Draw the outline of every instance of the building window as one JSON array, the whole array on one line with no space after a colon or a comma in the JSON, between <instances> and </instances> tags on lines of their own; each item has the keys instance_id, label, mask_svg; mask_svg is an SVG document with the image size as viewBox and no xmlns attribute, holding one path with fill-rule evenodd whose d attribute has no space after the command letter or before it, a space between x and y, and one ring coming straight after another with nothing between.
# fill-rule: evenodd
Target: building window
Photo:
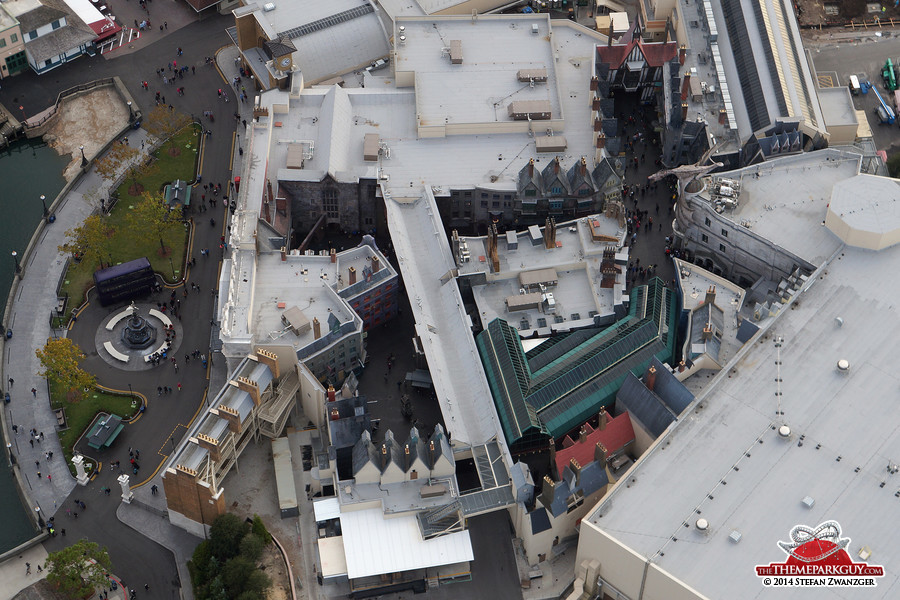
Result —
<instances>
[{"instance_id":1,"label":"building window","mask_svg":"<svg viewBox=\"0 0 900 600\"><path fill-rule=\"evenodd\" d=\"M511 195L509 194L505 194L503 197L504 200L511 200Z\"/></svg>"},{"instance_id":2,"label":"building window","mask_svg":"<svg viewBox=\"0 0 900 600\"><path fill-rule=\"evenodd\" d=\"M493 201L492 204L492 208L499 208L500 206L500 202L498 201Z\"/></svg>"},{"instance_id":3,"label":"building window","mask_svg":"<svg viewBox=\"0 0 900 600\"><path fill-rule=\"evenodd\" d=\"M528 197L532 197L536 196L536 190L534 189L529 189L525 190L525 196Z\"/></svg>"},{"instance_id":4,"label":"building window","mask_svg":"<svg viewBox=\"0 0 900 600\"><path fill-rule=\"evenodd\" d=\"M727 230L723 228L721 231L722 236L727 238L728 236L728 232Z\"/></svg>"},{"instance_id":5,"label":"building window","mask_svg":"<svg viewBox=\"0 0 900 600\"><path fill-rule=\"evenodd\" d=\"M719 246L719 248L720 252L724 252L726 251L726 247L725 245L720 243Z\"/></svg>"},{"instance_id":6,"label":"building window","mask_svg":"<svg viewBox=\"0 0 900 600\"><path fill-rule=\"evenodd\" d=\"M585 197L590 195L592 191L588 188L584 188L580 190L579 191L579 196Z\"/></svg>"},{"instance_id":7,"label":"building window","mask_svg":"<svg viewBox=\"0 0 900 600\"><path fill-rule=\"evenodd\" d=\"M6 46L7 44L7 42L5 38L0 38L0 48L2 48Z\"/></svg>"},{"instance_id":8,"label":"building window","mask_svg":"<svg viewBox=\"0 0 900 600\"><path fill-rule=\"evenodd\" d=\"M472 196L472 192L470 191L466 191L465 190L464 195L467 198L471 198Z\"/></svg>"},{"instance_id":9,"label":"building window","mask_svg":"<svg viewBox=\"0 0 900 600\"><path fill-rule=\"evenodd\" d=\"M711 226L711 221L707 216L705 219L705 224L707 227Z\"/></svg>"},{"instance_id":10,"label":"building window","mask_svg":"<svg viewBox=\"0 0 900 600\"><path fill-rule=\"evenodd\" d=\"M52 24L52 29L55 30L61 27L60 21L59 20L55 20Z\"/></svg>"},{"instance_id":11,"label":"building window","mask_svg":"<svg viewBox=\"0 0 900 600\"><path fill-rule=\"evenodd\" d=\"M481 207L483 208L487 208L488 204L488 201L486 200L482 200L481 203Z\"/></svg>"},{"instance_id":12,"label":"building window","mask_svg":"<svg viewBox=\"0 0 900 600\"><path fill-rule=\"evenodd\" d=\"M16 43L18 40L18 35L14 33L14 34L11 35L10 38L11 43Z\"/></svg>"},{"instance_id":13,"label":"building window","mask_svg":"<svg viewBox=\"0 0 900 600\"><path fill-rule=\"evenodd\" d=\"M367 225L372 225L373 223L373 219L368 217L364 219L364 223Z\"/></svg>"},{"instance_id":14,"label":"building window","mask_svg":"<svg viewBox=\"0 0 900 600\"><path fill-rule=\"evenodd\" d=\"M488 198L488 194L484 192L481 193L481 197L482 199L486 199Z\"/></svg>"},{"instance_id":15,"label":"building window","mask_svg":"<svg viewBox=\"0 0 900 600\"><path fill-rule=\"evenodd\" d=\"M708 243L708 236L705 234L701 234L701 241L704 243Z\"/></svg>"},{"instance_id":16,"label":"building window","mask_svg":"<svg viewBox=\"0 0 900 600\"><path fill-rule=\"evenodd\" d=\"M500 195L498 194L493 194L492 197L494 200L498 200L500 197Z\"/></svg>"},{"instance_id":17,"label":"building window","mask_svg":"<svg viewBox=\"0 0 900 600\"><path fill-rule=\"evenodd\" d=\"M554 194L561 194L562 192L562 188L558 186L555 186L551 188L551 193Z\"/></svg>"},{"instance_id":18,"label":"building window","mask_svg":"<svg viewBox=\"0 0 900 600\"><path fill-rule=\"evenodd\" d=\"M328 218L336 219L339 218L339 213L338 194L336 189L325 189L323 200L325 210Z\"/></svg>"},{"instance_id":19,"label":"building window","mask_svg":"<svg viewBox=\"0 0 900 600\"><path fill-rule=\"evenodd\" d=\"M37 38L38 36L37 32L35 31L30 31L32 32L28 32L28 34L29 40L33 40Z\"/></svg>"},{"instance_id":20,"label":"building window","mask_svg":"<svg viewBox=\"0 0 900 600\"><path fill-rule=\"evenodd\" d=\"M559 200L557 201L552 201L549 203L550 209L554 210L558 210L562 209L563 203L563 201Z\"/></svg>"}]
</instances>

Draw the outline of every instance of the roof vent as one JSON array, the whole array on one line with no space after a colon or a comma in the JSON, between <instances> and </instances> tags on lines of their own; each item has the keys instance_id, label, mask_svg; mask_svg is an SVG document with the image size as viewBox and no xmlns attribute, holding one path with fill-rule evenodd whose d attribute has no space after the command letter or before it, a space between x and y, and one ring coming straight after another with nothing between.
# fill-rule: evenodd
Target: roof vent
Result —
<instances>
[{"instance_id":1,"label":"roof vent","mask_svg":"<svg viewBox=\"0 0 900 600\"><path fill-rule=\"evenodd\" d=\"M406 29L407 28L403 25L401 25L398 27L398 31L401 33L404 33Z\"/></svg>"},{"instance_id":2,"label":"roof vent","mask_svg":"<svg viewBox=\"0 0 900 600\"><path fill-rule=\"evenodd\" d=\"M871 557L872 553L871 549L867 546L862 546L859 551L858 555L861 560L866 561Z\"/></svg>"},{"instance_id":3,"label":"roof vent","mask_svg":"<svg viewBox=\"0 0 900 600\"><path fill-rule=\"evenodd\" d=\"M778 429L778 435L781 437L786 439L790 437L791 433L791 430L789 426L785 425L781 425Z\"/></svg>"},{"instance_id":4,"label":"roof vent","mask_svg":"<svg viewBox=\"0 0 900 600\"><path fill-rule=\"evenodd\" d=\"M807 509L811 509L815 505L815 501L811 496L807 496L803 498L802 503Z\"/></svg>"},{"instance_id":5,"label":"roof vent","mask_svg":"<svg viewBox=\"0 0 900 600\"><path fill-rule=\"evenodd\" d=\"M695 524L696 528L700 531L704 533L708 531L709 525L708 521L704 518L698 518Z\"/></svg>"},{"instance_id":6,"label":"roof vent","mask_svg":"<svg viewBox=\"0 0 900 600\"><path fill-rule=\"evenodd\" d=\"M845 373L849 372L850 368L850 364L848 360L844 359L839 359L836 366L839 372Z\"/></svg>"},{"instance_id":7,"label":"roof vent","mask_svg":"<svg viewBox=\"0 0 900 600\"><path fill-rule=\"evenodd\" d=\"M263 9L265 12L269 12L275 10L276 6L277 5L273 2L269 2L263 5Z\"/></svg>"},{"instance_id":8,"label":"roof vent","mask_svg":"<svg viewBox=\"0 0 900 600\"><path fill-rule=\"evenodd\" d=\"M742 534L737 530L732 530L729 536L729 540L730 539L732 543L739 543L742 538Z\"/></svg>"},{"instance_id":9,"label":"roof vent","mask_svg":"<svg viewBox=\"0 0 900 600\"><path fill-rule=\"evenodd\" d=\"M405 45L406 41L406 36L404 35L400 35L398 39L399 39L399 43L401 46Z\"/></svg>"},{"instance_id":10,"label":"roof vent","mask_svg":"<svg viewBox=\"0 0 900 600\"><path fill-rule=\"evenodd\" d=\"M842 327L844 322L842 318L843 317L836 317L835 320L836 324L838 327Z\"/></svg>"}]
</instances>

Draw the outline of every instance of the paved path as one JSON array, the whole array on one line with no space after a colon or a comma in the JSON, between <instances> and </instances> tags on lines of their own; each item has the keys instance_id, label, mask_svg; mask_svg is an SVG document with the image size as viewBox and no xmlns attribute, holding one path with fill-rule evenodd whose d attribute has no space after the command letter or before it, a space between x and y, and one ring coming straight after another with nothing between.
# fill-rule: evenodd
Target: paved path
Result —
<instances>
[{"instance_id":1,"label":"paved path","mask_svg":"<svg viewBox=\"0 0 900 600\"><path fill-rule=\"evenodd\" d=\"M170 364L146 371L124 371L102 361L93 343L94 328L116 307L102 308L93 302L82 312L70 335L88 355L85 363L105 386L142 393L149 399L147 411L135 422L127 426L112 448L99 457L103 470L85 488L77 487L62 459L62 452L55 434L55 418L49 407L45 383L36 374L40 368L34 353L51 335L47 316L55 305L55 290L65 261L58 251L66 230L77 225L93 210L83 195L96 188L107 189L105 183L91 170L80 179L56 211L57 223L47 227L25 264L8 325L15 333L7 345L5 373L15 379L16 401L9 405L11 420L20 430L13 453L25 468L26 484L45 518L55 514L57 530L65 528L68 536L51 538L44 544L48 551L56 551L72 540L85 536L108 547L116 574L139 589L138 597L148 597L140 587L149 582L152 596L169 598L176 592L176 580L180 574L183 597L192 598L185 563L198 540L175 528L155 512L132 506L120 510L120 492L109 464L114 459L129 464L128 446L141 450L139 474L131 474L133 483L149 482L170 451L172 438L177 442L202 405L211 374L215 392L225 379L224 360L218 355L209 372L198 363L184 365L184 354L198 349L207 355L220 257L219 240L225 233L227 211L222 208L234 159L240 158L233 143L236 120L227 116L240 109L250 110L250 102L242 105L215 65L206 65L203 58L229 42L223 28L233 22L226 17L214 17L201 23L194 23L137 52L109 60L83 59L90 64L74 63L42 77L27 74L4 83L0 98L5 102L25 104L27 112L38 112L53 103L58 92L84 80L119 75L144 111L150 110L157 88L176 109L195 116L212 109L218 119L202 123L212 134L205 137L201 170L203 181L222 184L217 208L198 213L202 188L195 191L198 206L191 215L195 222L190 255L198 261L195 268L186 270L188 297L183 296L184 285L176 289L184 332L178 354L179 372ZM172 60L195 67L196 72L166 87L154 71ZM135 491L138 498L161 511L163 495L151 496L148 485ZM229 80L234 74L233 49L220 58ZM46 435L32 450L26 431L34 427ZM157 385L175 387L181 381L182 391L158 397ZM145 136L144 131L128 132L131 145L139 144ZM172 289L165 289L154 302L167 300ZM38 481L34 461L39 459L43 479ZM86 510L75 510L74 498L86 503ZM227 104L218 98L219 87L230 97ZM151 91L140 89L142 79L151 82ZM182 46L185 54L175 59L174 47ZM174 88L185 86L186 96L177 96ZM200 256L200 248L210 248L210 257ZM53 450L54 458L48 462L42 453ZM27 391L34 387L39 390L36 399ZM199 284L201 292L192 291L190 283ZM109 497L102 490L112 488Z\"/></svg>"}]
</instances>

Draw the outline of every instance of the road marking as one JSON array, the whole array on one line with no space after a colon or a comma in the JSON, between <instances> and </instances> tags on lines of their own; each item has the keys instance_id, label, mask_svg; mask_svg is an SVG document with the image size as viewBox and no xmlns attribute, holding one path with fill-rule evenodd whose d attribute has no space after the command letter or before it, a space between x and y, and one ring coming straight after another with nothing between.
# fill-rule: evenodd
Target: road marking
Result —
<instances>
[{"instance_id":1,"label":"road marking","mask_svg":"<svg viewBox=\"0 0 900 600\"><path fill-rule=\"evenodd\" d=\"M827 72L823 73L818 73L817 78L818 86L821 88L832 88L839 87L839 85L837 73L833 72Z\"/></svg>"}]
</instances>

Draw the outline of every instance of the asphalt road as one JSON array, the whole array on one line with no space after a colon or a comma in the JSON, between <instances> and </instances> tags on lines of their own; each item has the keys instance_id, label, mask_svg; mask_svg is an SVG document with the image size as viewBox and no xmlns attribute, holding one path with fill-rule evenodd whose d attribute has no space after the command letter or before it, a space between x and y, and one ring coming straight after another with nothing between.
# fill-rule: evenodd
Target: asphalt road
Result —
<instances>
[{"instance_id":1,"label":"asphalt road","mask_svg":"<svg viewBox=\"0 0 900 600\"><path fill-rule=\"evenodd\" d=\"M151 477L165 459L173 437L176 443L202 403L207 387L207 372L199 363L184 364L184 354L196 349L208 354L211 318L221 252L219 239L225 232L227 211L223 210L222 196L227 193L236 121L230 116L238 107L233 88L222 79L218 69L203 60L230 42L223 29L234 22L230 17L216 15L187 26L138 51L109 59L84 57L41 76L31 72L3 81L0 100L8 106L24 105L26 114L35 114L54 103L59 92L83 82L116 75L121 78L142 110L149 113L156 89L179 111L199 116L206 110L213 110L217 120L202 122L213 133L205 139L201 171L204 182L221 183L218 207L199 214L195 207L192 255L197 261L196 268L186 271L188 283L200 284L201 291L182 296L183 285L175 290L182 303L181 321L184 331L178 358L179 372L169 364L146 371L128 372L109 366L95 352L93 338L96 327L115 307L103 308L93 301L80 316L70 335L89 356L84 363L104 386L143 393L149 400L146 412L133 424L127 426L113 446L100 457L104 469L84 488L78 487L56 513L56 531L66 530L66 537L58 535L44 544L49 552L57 550L83 536L108 548L116 575L138 588L138 598L169 598L177 596L174 580L177 576L172 553L121 523L114 514L119 503L118 471L109 470L109 461L120 460L125 467L129 462L128 447L141 449L139 474L131 476L133 486ZM194 66L197 74L189 74L166 87L155 70L177 59L180 65ZM180 381L183 390L159 397L156 389L160 384L176 388ZM152 302L167 300L172 289L166 289ZM217 98L220 87L231 99L227 104ZM74 498L86 503L86 510L75 509ZM210 248L210 257L200 256L199 248ZM140 81L150 81L150 91L142 90ZM185 96L177 96L175 87L185 87ZM175 58L176 47L182 47L184 54ZM103 493L104 487L113 489L109 497ZM143 591L144 583L150 583L150 593Z\"/></svg>"},{"instance_id":2,"label":"asphalt road","mask_svg":"<svg viewBox=\"0 0 900 600\"><path fill-rule=\"evenodd\" d=\"M869 35L856 40L837 42L828 40L816 41L805 39L804 43L812 60L820 80L827 85L836 77L836 85L847 86L850 74L863 75L871 82L878 86L878 90L889 104L892 104L892 92L886 91L881 82L881 70L887 58L891 58L895 64L900 56L900 36L893 35L888 31L886 36ZM900 149L900 120L893 126L880 124L877 116L874 112L878 102L874 93L852 97L856 109L865 111L878 150L886 150L889 154Z\"/></svg>"}]
</instances>

